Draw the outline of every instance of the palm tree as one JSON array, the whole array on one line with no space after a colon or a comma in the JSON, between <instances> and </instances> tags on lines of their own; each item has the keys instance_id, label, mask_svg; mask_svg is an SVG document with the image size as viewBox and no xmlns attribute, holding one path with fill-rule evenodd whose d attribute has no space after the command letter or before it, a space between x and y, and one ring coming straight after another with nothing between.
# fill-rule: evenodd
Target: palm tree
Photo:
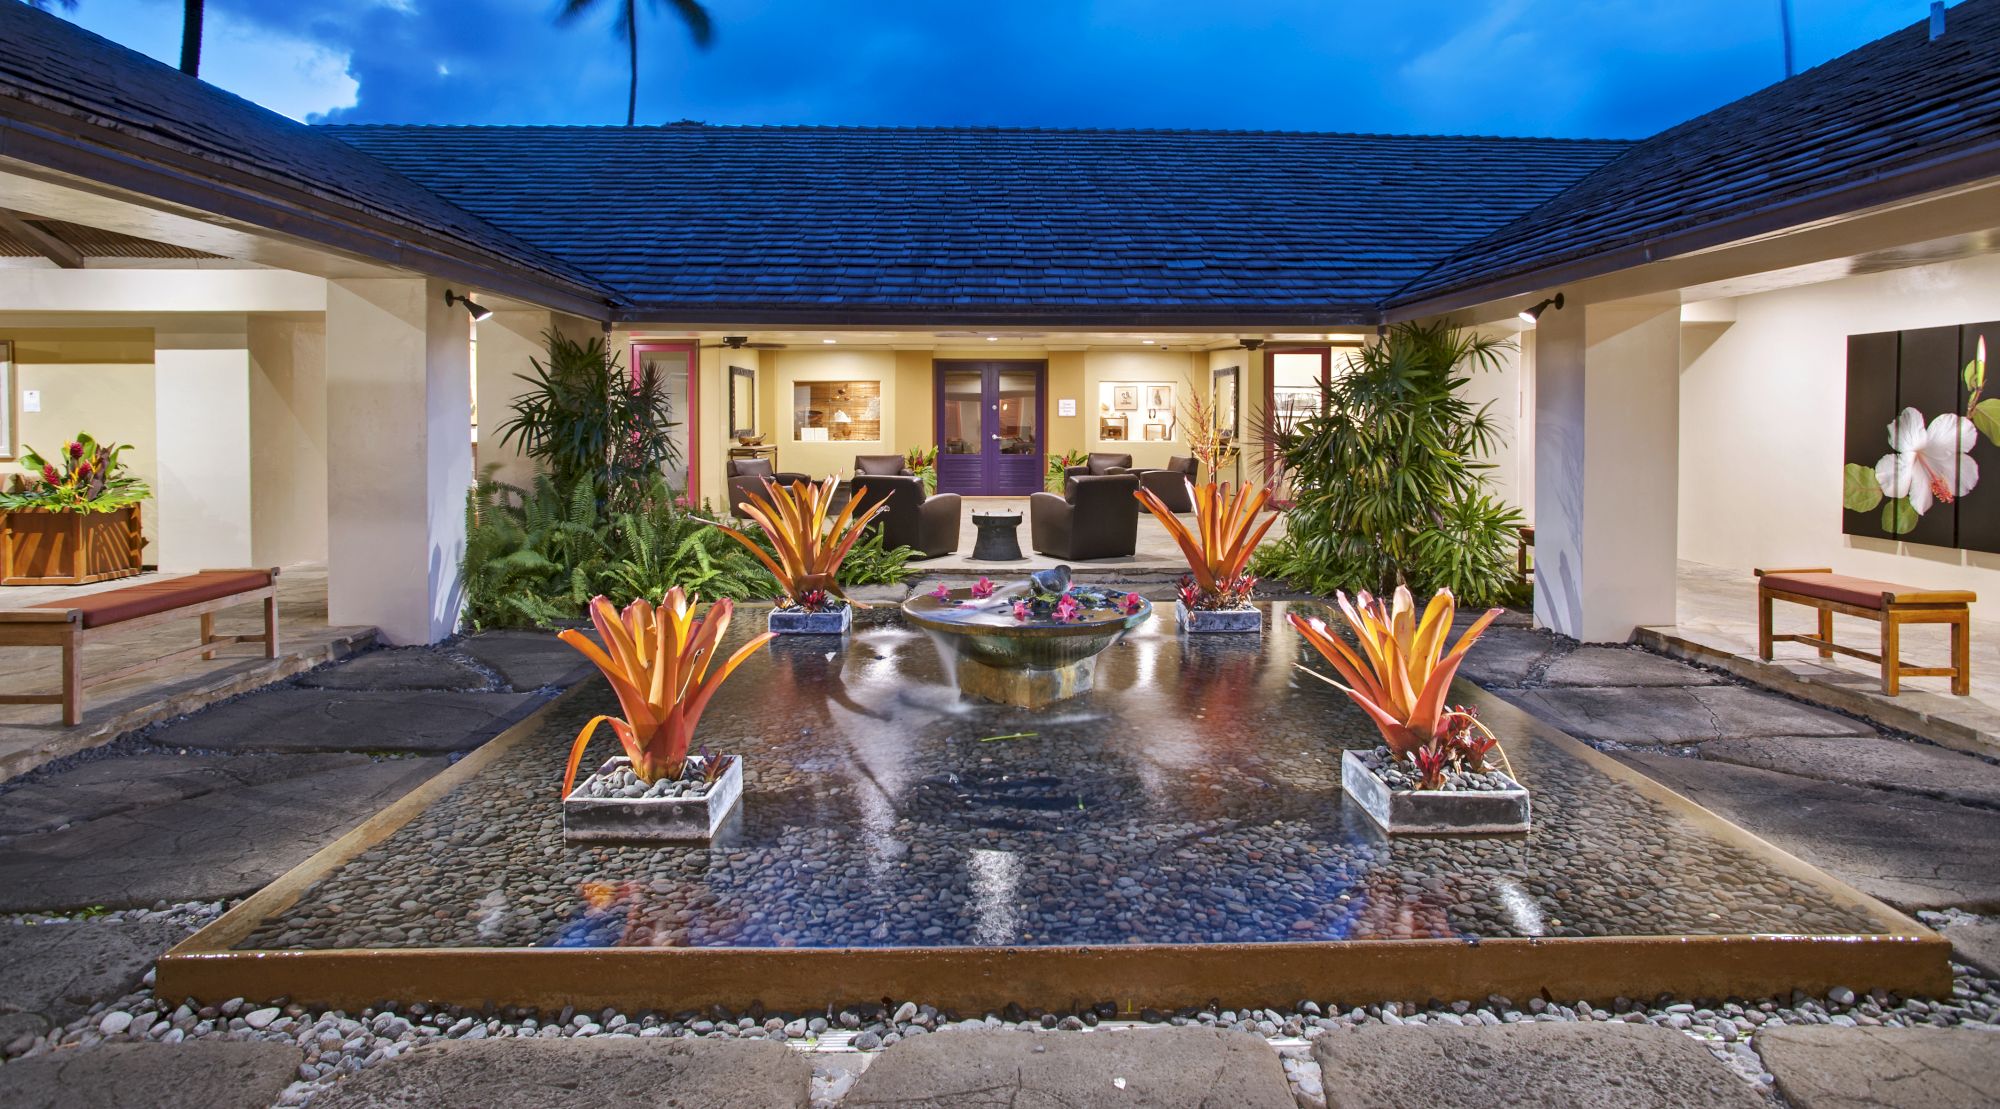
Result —
<instances>
[{"instance_id":1,"label":"palm tree","mask_svg":"<svg viewBox=\"0 0 2000 1109\"><path fill-rule=\"evenodd\" d=\"M203 30L204 0L184 0L183 40L180 67L181 71L191 76L198 76L199 63ZM57 8L67 11L74 11L78 5L77 0L26 0L29 6L44 11L52 11Z\"/></svg>"},{"instance_id":2,"label":"palm tree","mask_svg":"<svg viewBox=\"0 0 2000 1109\"><path fill-rule=\"evenodd\" d=\"M627 127L636 123L636 102L639 79L637 22L640 0L616 0L621 6L613 29L618 38L627 44L629 53L630 80ZM667 0L686 27L697 47L706 49L713 40L713 24L708 11L699 0ZM556 20L557 24L566 24L598 7L597 0L565 0ZM657 7L660 0L645 0L649 5Z\"/></svg>"},{"instance_id":3,"label":"palm tree","mask_svg":"<svg viewBox=\"0 0 2000 1109\"><path fill-rule=\"evenodd\" d=\"M190 76L198 76L203 32L204 0L184 0L183 37L180 66L181 71Z\"/></svg>"}]
</instances>

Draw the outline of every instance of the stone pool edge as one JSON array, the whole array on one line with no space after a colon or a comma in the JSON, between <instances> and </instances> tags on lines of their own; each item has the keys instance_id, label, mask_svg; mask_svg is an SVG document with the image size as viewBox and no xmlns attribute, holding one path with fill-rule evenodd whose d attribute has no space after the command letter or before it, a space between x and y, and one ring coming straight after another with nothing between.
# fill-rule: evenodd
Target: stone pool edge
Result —
<instances>
[{"instance_id":1,"label":"stone pool edge","mask_svg":"<svg viewBox=\"0 0 2000 1109\"><path fill-rule=\"evenodd\" d=\"M999 947L787 948L497 948L234 950L259 924L289 907L315 882L392 834L537 730L547 715L591 683L574 684L464 759L374 815L159 959L155 992L164 999L275 998L349 1009L387 1001L675 1011L760 1003L773 1010L802 1011L898 996L962 1011L996 1011L1010 1003L1061 1011L1109 1000L1125 1006L1170 1009L1209 1002L1290 1004L1301 996L1355 1001L1538 995L1608 1004L1616 998L1785 996L1797 988L1819 995L1836 986L1940 997L1952 989L1949 941L1893 909L1463 680L1454 689L1503 735L1555 745L1678 812L1707 832L1865 913L1884 929L1881 934L1574 937Z\"/></svg>"}]
</instances>

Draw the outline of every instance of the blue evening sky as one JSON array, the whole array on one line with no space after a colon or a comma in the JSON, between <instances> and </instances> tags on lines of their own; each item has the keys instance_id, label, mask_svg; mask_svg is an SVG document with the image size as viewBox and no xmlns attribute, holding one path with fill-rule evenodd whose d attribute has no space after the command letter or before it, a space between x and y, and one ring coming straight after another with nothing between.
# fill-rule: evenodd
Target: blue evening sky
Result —
<instances>
[{"instance_id":1,"label":"blue evening sky","mask_svg":"<svg viewBox=\"0 0 2000 1109\"><path fill-rule=\"evenodd\" d=\"M640 122L658 122L1193 127L1620 137L1644 136L1771 83L1782 76L1779 0L1234 0L1020 0L974 3L939 0L709 0L718 32L712 50L698 53L666 6L642 1ZM575 26L553 26L553 0L210 0L203 76L220 86L301 120L355 122L622 124L627 80L624 50L610 35L613 1ZM1924 0L1793 0L1797 65L1805 69L1927 16ZM177 63L181 4L176 0L80 0L66 17L128 46Z\"/></svg>"}]
</instances>

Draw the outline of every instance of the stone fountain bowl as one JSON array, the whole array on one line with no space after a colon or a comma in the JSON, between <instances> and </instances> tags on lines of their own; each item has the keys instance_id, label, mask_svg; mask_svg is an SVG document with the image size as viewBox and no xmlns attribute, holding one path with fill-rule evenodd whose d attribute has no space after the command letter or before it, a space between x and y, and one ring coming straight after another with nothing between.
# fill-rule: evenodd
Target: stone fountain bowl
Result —
<instances>
[{"instance_id":1,"label":"stone fountain bowl","mask_svg":"<svg viewBox=\"0 0 2000 1109\"><path fill-rule=\"evenodd\" d=\"M959 657L1002 670L1057 670L1095 657L1125 632L1145 621L1151 615L1151 604L1142 599L1139 609L1129 615L1112 610L1092 610L1076 622L1029 621L1020 624L1009 619L1002 623L965 623L944 617L952 608L933 594L923 594L901 602L906 619L919 628L944 635ZM951 591L952 602L971 600L969 588Z\"/></svg>"}]
</instances>

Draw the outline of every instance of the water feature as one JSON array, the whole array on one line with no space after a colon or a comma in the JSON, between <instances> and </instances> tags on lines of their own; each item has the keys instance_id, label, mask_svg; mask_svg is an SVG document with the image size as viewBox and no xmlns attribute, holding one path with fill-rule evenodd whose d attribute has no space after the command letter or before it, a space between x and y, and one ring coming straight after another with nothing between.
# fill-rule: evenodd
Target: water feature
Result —
<instances>
[{"instance_id":1,"label":"water feature","mask_svg":"<svg viewBox=\"0 0 2000 1109\"><path fill-rule=\"evenodd\" d=\"M940 590L910 598L901 604L905 619L931 636L961 692L987 701L1036 709L1091 690L1098 655L1151 616L1151 602L1124 591L1074 585L1069 566L1056 566L982 596L978 589Z\"/></svg>"}]
</instances>

